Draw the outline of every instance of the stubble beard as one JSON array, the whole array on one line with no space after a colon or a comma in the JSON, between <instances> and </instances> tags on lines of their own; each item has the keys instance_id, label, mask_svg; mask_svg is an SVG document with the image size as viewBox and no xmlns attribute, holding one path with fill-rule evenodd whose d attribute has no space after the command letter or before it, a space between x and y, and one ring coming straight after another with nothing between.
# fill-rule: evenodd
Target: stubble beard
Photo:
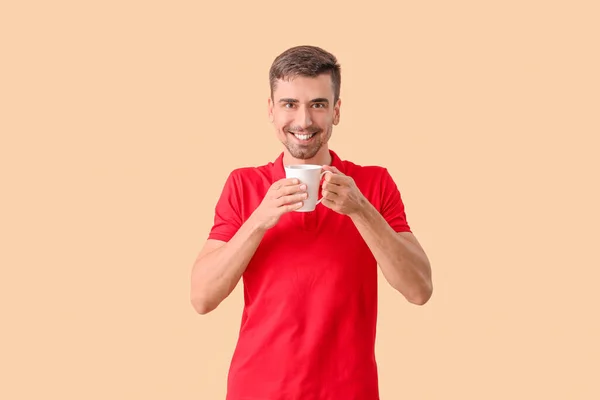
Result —
<instances>
[{"instance_id":1,"label":"stubble beard","mask_svg":"<svg viewBox=\"0 0 600 400\"><path fill-rule=\"evenodd\" d=\"M323 138L323 131L317 132L313 138L313 140L310 144L306 145L302 145L298 144L292 142L292 139L287 135L293 135L286 131L286 139L283 144L287 149L291 156L297 159L304 160L313 158L319 151L322 148L323 144L327 142L331 136L332 131L332 127L330 127L326 130L326 134Z\"/></svg>"}]
</instances>

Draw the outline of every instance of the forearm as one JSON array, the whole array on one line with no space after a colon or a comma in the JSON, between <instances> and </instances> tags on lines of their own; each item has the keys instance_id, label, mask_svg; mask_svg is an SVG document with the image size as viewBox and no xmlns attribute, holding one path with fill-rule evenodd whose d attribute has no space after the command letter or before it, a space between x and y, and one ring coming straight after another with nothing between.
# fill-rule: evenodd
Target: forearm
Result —
<instances>
[{"instance_id":1,"label":"forearm","mask_svg":"<svg viewBox=\"0 0 600 400\"><path fill-rule=\"evenodd\" d=\"M197 311L202 314L208 313L214 309L232 292L239 281L264 236L265 230L256 223L252 217L246 221L229 241L220 247L200 257L193 266L192 275L192 301Z\"/></svg>"},{"instance_id":2,"label":"forearm","mask_svg":"<svg viewBox=\"0 0 600 400\"><path fill-rule=\"evenodd\" d=\"M428 301L432 291L430 266L427 256L418 245L394 231L380 213L365 198L365 203L358 212L350 216L361 235L372 252L380 267L384 276L391 286L404 295L407 300L416 304L423 304Z\"/></svg>"}]
</instances>

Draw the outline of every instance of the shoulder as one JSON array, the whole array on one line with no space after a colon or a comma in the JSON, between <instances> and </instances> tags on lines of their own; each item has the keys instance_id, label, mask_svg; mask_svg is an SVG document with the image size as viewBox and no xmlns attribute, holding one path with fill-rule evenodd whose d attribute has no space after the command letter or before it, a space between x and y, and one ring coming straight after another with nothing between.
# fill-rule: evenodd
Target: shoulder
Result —
<instances>
[{"instance_id":1,"label":"shoulder","mask_svg":"<svg viewBox=\"0 0 600 400\"><path fill-rule=\"evenodd\" d=\"M342 163L345 174L351 177L356 180L387 180L392 178L386 166L378 165L363 165L347 160L343 160Z\"/></svg>"},{"instance_id":2,"label":"shoulder","mask_svg":"<svg viewBox=\"0 0 600 400\"><path fill-rule=\"evenodd\" d=\"M355 162L344 160L342 164L344 168L344 173L352 178L357 186L366 197L374 204L380 206L386 201L391 198L397 196L399 192L399 188L387 167L382 165L362 165Z\"/></svg>"},{"instance_id":3,"label":"shoulder","mask_svg":"<svg viewBox=\"0 0 600 400\"><path fill-rule=\"evenodd\" d=\"M270 182L271 168L269 164L264 165L254 166L247 166L237 167L231 170L228 175L226 181L226 185L234 186L239 188L243 187L256 185L262 182Z\"/></svg>"},{"instance_id":4,"label":"shoulder","mask_svg":"<svg viewBox=\"0 0 600 400\"><path fill-rule=\"evenodd\" d=\"M245 165L234 167L230 172L228 176L238 178L246 178L263 175L269 174L273 166L273 162L268 162L268 163L256 165Z\"/></svg>"}]
</instances>

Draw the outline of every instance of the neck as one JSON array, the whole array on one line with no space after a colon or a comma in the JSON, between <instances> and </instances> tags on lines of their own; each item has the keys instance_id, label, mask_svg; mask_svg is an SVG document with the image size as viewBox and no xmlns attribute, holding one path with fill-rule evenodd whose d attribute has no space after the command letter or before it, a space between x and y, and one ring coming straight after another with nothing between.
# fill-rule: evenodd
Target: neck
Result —
<instances>
[{"instance_id":1,"label":"neck","mask_svg":"<svg viewBox=\"0 0 600 400\"><path fill-rule=\"evenodd\" d=\"M323 146L318 152L315 156L309 159L300 159L294 158L285 148L284 150L283 165L303 164L326 165L331 165L332 161L332 157L327 146Z\"/></svg>"}]
</instances>

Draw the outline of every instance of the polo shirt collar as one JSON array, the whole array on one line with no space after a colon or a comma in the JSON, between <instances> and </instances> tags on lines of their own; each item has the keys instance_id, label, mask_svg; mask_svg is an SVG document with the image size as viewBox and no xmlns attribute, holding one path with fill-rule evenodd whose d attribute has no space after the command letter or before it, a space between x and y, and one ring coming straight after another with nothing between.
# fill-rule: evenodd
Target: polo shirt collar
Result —
<instances>
[{"instance_id":1,"label":"polo shirt collar","mask_svg":"<svg viewBox=\"0 0 600 400\"><path fill-rule=\"evenodd\" d=\"M285 172L283 162L284 153L282 152L276 160L271 164L271 168L272 182L278 181L279 180L285 178ZM340 172L345 173L343 168L343 164L341 159L335 152L330 149L329 152L331 156L332 162L331 160L331 165L337 168Z\"/></svg>"}]
</instances>

